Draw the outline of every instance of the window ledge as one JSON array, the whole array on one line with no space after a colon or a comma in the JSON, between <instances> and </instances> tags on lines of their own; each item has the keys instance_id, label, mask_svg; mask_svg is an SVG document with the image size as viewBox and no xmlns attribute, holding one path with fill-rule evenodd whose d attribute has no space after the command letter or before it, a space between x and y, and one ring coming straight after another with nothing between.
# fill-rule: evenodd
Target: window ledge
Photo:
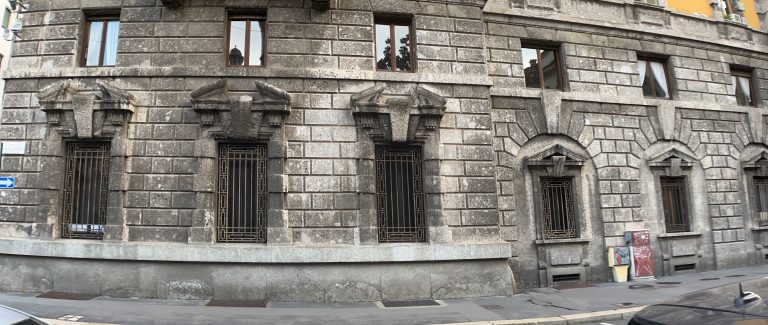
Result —
<instances>
[{"instance_id":1,"label":"window ledge","mask_svg":"<svg viewBox=\"0 0 768 325\"><path fill-rule=\"evenodd\" d=\"M553 239L539 240L535 240L534 243L536 245L543 245L564 244L570 244L574 243L585 244L590 242L590 239L584 238L571 238L567 239Z\"/></svg>"},{"instance_id":2,"label":"window ledge","mask_svg":"<svg viewBox=\"0 0 768 325\"><path fill-rule=\"evenodd\" d=\"M754 232L759 232L768 231L768 226L757 226L759 227L755 227L751 228L751 231Z\"/></svg>"},{"instance_id":3,"label":"window ledge","mask_svg":"<svg viewBox=\"0 0 768 325\"><path fill-rule=\"evenodd\" d=\"M702 234L698 232L680 232L676 233L671 233L659 234L658 237L661 238L674 238L695 237L700 237Z\"/></svg>"},{"instance_id":4,"label":"window ledge","mask_svg":"<svg viewBox=\"0 0 768 325\"><path fill-rule=\"evenodd\" d=\"M0 255L19 255L70 258L145 261L229 263L363 263L467 260L504 259L512 256L511 244L502 241L467 243L392 243L351 245L329 244L302 245L280 244L240 244L236 243L218 244L155 243L145 242L119 242L63 239L41 240L18 238L0 238Z\"/></svg>"}]
</instances>

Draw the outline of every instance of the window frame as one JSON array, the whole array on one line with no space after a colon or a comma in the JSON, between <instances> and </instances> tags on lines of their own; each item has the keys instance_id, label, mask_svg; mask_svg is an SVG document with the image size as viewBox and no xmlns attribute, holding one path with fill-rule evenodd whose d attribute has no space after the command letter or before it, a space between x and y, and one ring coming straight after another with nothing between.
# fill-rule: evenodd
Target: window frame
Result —
<instances>
[{"instance_id":1,"label":"window frame","mask_svg":"<svg viewBox=\"0 0 768 325\"><path fill-rule=\"evenodd\" d=\"M556 88L549 88L563 91L565 89L564 66L561 61L562 60L561 49L559 45L547 44L543 44L538 42L524 41L521 44L520 52L522 57L523 49L531 49L536 50L537 62L541 63L541 51L553 51L555 54L555 61L557 73L558 85ZM534 89L549 89L545 87L544 70L542 64L538 64L539 83L539 87L535 88L527 86L525 79L525 72L523 77L525 86L525 88ZM525 62L523 62L523 73L525 70Z\"/></svg>"},{"instance_id":2,"label":"window frame","mask_svg":"<svg viewBox=\"0 0 768 325\"><path fill-rule=\"evenodd\" d=\"M112 149L111 142L96 140L94 141L68 141L64 143L64 166L62 196L62 213L60 221L61 239L83 239L100 240L104 239L109 199L109 176L111 167ZM83 198L83 188L99 187L98 198L96 202L97 220L90 220L94 216L90 213L84 218L82 212L80 202ZM82 162L89 158L91 163L101 163L101 173L89 175L92 181L94 177L99 184L90 183L85 187L79 182L81 177L75 177L81 175L83 170L87 172L93 172L95 168L83 168ZM89 155L75 155L71 153L86 150L88 147L97 148L100 155L94 155L91 151ZM72 230L72 225L86 225L88 230ZM99 221L96 223L76 223L79 221ZM94 205L84 207L90 212L94 209ZM99 226L98 230L90 230L93 225Z\"/></svg>"},{"instance_id":3,"label":"window frame","mask_svg":"<svg viewBox=\"0 0 768 325\"><path fill-rule=\"evenodd\" d=\"M375 16L374 19L373 29L374 51L374 64L373 66L375 71L384 72L413 73L416 69L414 28L413 23L413 17L407 16ZM392 69L379 69L377 66L378 48L376 48L376 42L378 38L376 25L389 25L389 36L390 40L394 39L395 33L395 26L407 26L410 46L409 51L409 58L410 70L397 70L397 64L392 64ZM396 62L397 51L391 50L390 57L390 62Z\"/></svg>"},{"instance_id":4,"label":"window frame","mask_svg":"<svg viewBox=\"0 0 768 325\"><path fill-rule=\"evenodd\" d=\"M118 21L118 43L115 49L115 56L117 57L119 46L119 30L121 22L119 14L105 14L101 15L86 16L86 18L81 59L79 64L83 67L113 67L117 65L117 58L114 65L104 65L104 61L109 22L114 21ZM91 36L91 27L93 22L104 22L104 26L101 37L101 44L99 54L99 63L96 65L87 65L89 47Z\"/></svg>"},{"instance_id":5,"label":"window frame","mask_svg":"<svg viewBox=\"0 0 768 325\"><path fill-rule=\"evenodd\" d=\"M757 97L757 93L755 88L753 74L751 70L738 67L730 67L731 76L736 78L736 82L734 85L734 91L733 96L736 97L738 106L747 106L756 107L758 102ZM736 88L738 85L738 78L745 78L749 80L750 101L749 103L741 104L738 102L738 98Z\"/></svg>"},{"instance_id":6,"label":"window frame","mask_svg":"<svg viewBox=\"0 0 768 325\"><path fill-rule=\"evenodd\" d=\"M686 176L659 176L659 185L662 202L662 210L664 221L665 233L683 233L692 231L691 210L689 202L688 181ZM674 217L667 214L668 207L671 207L666 195L665 184L673 184L678 186L680 203L680 212L682 224L683 227L678 227L679 225L674 224Z\"/></svg>"},{"instance_id":7,"label":"window frame","mask_svg":"<svg viewBox=\"0 0 768 325\"><path fill-rule=\"evenodd\" d=\"M424 178L424 157L422 145L410 145L376 144L374 150L374 165L376 204L377 239L379 243L409 243L428 242L428 231L425 205ZM412 199L411 203L414 213L413 219L407 220L414 225L397 227L388 223L389 216L388 209L389 195L386 184L389 174L381 174L380 169L380 164L386 164L389 159L381 160L379 155L385 155L388 150L401 151L410 151L411 154L415 154L417 158L407 162L412 166L413 177L409 179L409 184L413 191L413 195L408 196ZM391 236L392 228L413 228L405 234Z\"/></svg>"},{"instance_id":8,"label":"window frame","mask_svg":"<svg viewBox=\"0 0 768 325\"><path fill-rule=\"evenodd\" d=\"M541 225L541 238L545 240L552 240L580 238L580 232L579 215L577 211L577 193L575 188L576 182L575 177L566 175L562 176L552 176L540 175L538 178L537 198L539 207L538 209L539 221ZM567 204L566 209L570 210L570 217L566 211L560 216L556 216L552 210L550 219L554 220L559 219L563 225L570 225L570 228L556 229L552 227L546 227L552 223L547 221L545 213L545 206L551 203L551 199L545 202L545 189L544 184L550 180L555 180L566 181L570 184L562 192L563 196L561 201ZM561 235L548 235L548 233L553 231L567 232ZM568 201L568 194L570 194L570 201ZM571 218L570 223L568 218ZM566 233L571 232L573 234Z\"/></svg>"},{"instance_id":9,"label":"window frame","mask_svg":"<svg viewBox=\"0 0 768 325\"><path fill-rule=\"evenodd\" d=\"M673 100L672 90L672 86L668 61L668 58L658 57L656 56L638 55L637 59L639 65L639 61L645 61L646 65L646 75L650 72L652 73L651 63L654 62L661 63L664 69L665 79L667 83L667 97L662 97L657 95L657 82L655 78L651 78L651 88L654 95L650 96L643 93L644 97L648 98L665 99ZM641 84L640 83L641 90L643 87L644 80L640 80Z\"/></svg>"},{"instance_id":10,"label":"window frame","mask_svg":"<svg viewBox=\"0 0 768 325\"><path fill-rule=\"evenodd\" d=\"M268 145L263 143L227 142L223 141L216 144L216 187L215 191L217 206L216 212L215 237L216 243L267 243L268 235L268 199L269 195L268 186ZM256 180L257 204L250 212L252 227L242 226L244 218L238 219L231 215L231 209L242 202L233 200L233 195L240 195L239 191L236 193L230 192L230 184L233 191L241 190L241 187L235 188L236 184L223 183L223 179L229 179L233 177L230 165L233 161L248 161L240 156L250 154L258 153L260 157L250 158L254 165L252 170L256 173L252 176ZM224 157L222 153L233 148L241 150ZM226 164L226 171L221 169ZM241 200L246 200L245 198L237 197ZM258 217L260 212L263 218ZM248 153L245 149L253 151ZM233 226L230 222L238 224ZM251 231L242 231L250 229Z\"/></svg>"},{"instance_id":11,"label":"window frame","mask_svg":"<svg viewBox=\"0 0 768 325\"><path fill-rule=\"evenodd\" d=\"M768 218L763 218L759 215L762 213L768 213L768 210L764 211L761 211L761 202L768 207L768 177L762 176L752 176L752 188L754 195L754 199L755 217L756 221L760 227L764 227L768 226ZM766 189L761 193L767 194L763 197L759 194L761 194L760 187L762 186Z\"/></svg>"},{"instance_id":12,"label":"window frame","mask_svg":"<svg viewBox=\"0 0 768 325\"><path fill-rule=\"evenodd\" d=\"M225 63L226 67L266 67L268 59L267 40L267 35L268 23L266 15L262 13L238 13L236 12L227 14L226 31L226 46L224 53ZM230 64L229 55L231 43L231 27L233 21L246 21L245 36L245 48L243 51L244 60L242 65L234 65ZM261 38L262 54L263 59L260 65L251 65L249 64L251 46L250 41L251 30L250 26L253 21L259 21L263 22L263 27L261 32L262 36Z\"/></svg>"}]
</instances>

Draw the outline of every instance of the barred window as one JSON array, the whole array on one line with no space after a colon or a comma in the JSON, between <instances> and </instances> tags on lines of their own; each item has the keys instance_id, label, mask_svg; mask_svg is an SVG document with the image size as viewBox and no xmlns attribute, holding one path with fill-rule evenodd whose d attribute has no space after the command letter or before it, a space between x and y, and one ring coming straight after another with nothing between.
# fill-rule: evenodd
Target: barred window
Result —
<instances>
[{"instance_id":1,"label":"barred window","mask_svg":"<svg viewBox=\"0 0 768 325\"><path fill-rule=\"evenodd\" d=\"M73 142L66 144L65 173L62 223L62 238L102 239L106 220L110 151L110 144L106 142Z\"/></svg>"},{"instance_id":2,"label":"barred window","mask_svg":"<svg viewBox=\"0 0 768 325\"><path fill-rule=\"evenodd\" d=\"M759 226L768 226L768 177L753 177L753 183L755 188L756 206L756 212Z\"/></svg>"},{"instance_id":3,"label":"barred window","mask_svg":"<svg viewBox=\"0 0 768 325\"><path fill-rule=\"evenodd\" d=\"M426 240L426 232L424 212L422 177L422 159L420 147L406 146L377 146L376 151L376 181L379 242L422 242Z\"/></svg>"},{"instance_id":4,"label":"barred window","mask_svg":"<svg viewBox=\"0 0 768 325\"><path fill-rule=\"evenodd\" d=\"M574 205L573 178L551 177L540 177L540 208L543 227L543 233L544 239L553 239L578 238L577 224Z\"/></svg>"},{"instance_id":5,"label":"barred window","mask_svg":"<svg viewBox=\"0 0 768 325\"><path fill-rule=\"evenodd\" d=\"M266 242L266 209L266 146L250 144L219 144L217 199L218 204L217 219L217 241L222 242L253 242L262 243Z\"/></svg>"},{"instance_id":6,"label":"barred window","mask_svg":"<svg viewBox=\"0 0 768 325\"><path fill-rule=\"evenodd\" d=\"M690 226L688 214L688 205L686 191L686 181L685 177L661 177L660 180L666 230L667 233L682 232L686 232L690 231Z\"/></svg>"}]
</instances>

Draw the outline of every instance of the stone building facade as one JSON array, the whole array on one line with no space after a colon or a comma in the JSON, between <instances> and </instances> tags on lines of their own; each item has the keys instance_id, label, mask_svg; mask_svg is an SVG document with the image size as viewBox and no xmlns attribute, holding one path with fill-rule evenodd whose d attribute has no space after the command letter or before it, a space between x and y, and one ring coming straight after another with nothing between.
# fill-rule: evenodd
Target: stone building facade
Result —
<instances>
[{"instance_id":1,"label":"stone building facade","mask_svg":"<svg viewBox=\"0 0 768 325\"><path fill-rule=\"evenodd\" d=\"M762 21L762 30L741 21L747 1L728 1L728 14L712 17L677 12L660 1L616 0L310 1L28 0L20 39L15 44L6 81L0 140L26 142L26 154L2 156L1 175L15 177L17 188L0 190L0 290L33 292L56 291L173 299L264 299L286 301L354 301L431 299L510 294L518 287L548 286L563 281L597 282L610 280L606 252L608 246L624 246L625 230L649 229L657 276L766 263L768 239L768 133L768 36L764 1L751 2Z\"/></svg>"}]
</instances>

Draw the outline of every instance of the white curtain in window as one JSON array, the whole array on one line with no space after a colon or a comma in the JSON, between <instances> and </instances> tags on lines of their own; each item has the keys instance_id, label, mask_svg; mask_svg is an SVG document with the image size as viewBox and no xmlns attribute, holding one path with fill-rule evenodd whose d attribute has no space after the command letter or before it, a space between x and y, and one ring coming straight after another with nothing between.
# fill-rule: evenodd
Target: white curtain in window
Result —
<instances>
[{"instance_id":1,"label":"white curtain in window","mask_svg":"<svg viewBox=\"0 0 768 325\"><path fill-rule=\"evenodd\" d=\"M741 89L742 94L738 94L738 90L737 92L737 96L741 95L744 96L745 102L746 104L750 104L752 102L751 97L751 90L748 78L740 77L737 78L739 85Z\"/></svg>"},{"instance_id":2,"label":"white curtain in window","mask_svg":"<svg viewBox=\"0 0 768 325\"><path fill-rule=\"evenodd\" d=\"M659 62L651 62L651 68L653 72L654 79L655 79L658 87L657 91L657 95L663 95L659 97L668 97L669 92L663 64Z\"/></svg>"},{"instance_id":3,"label":"white curtain in window","mask_svg":"<svg viewBox=\"0 0 768 325\"><path fill-rule=\"evenodd\" d=\"M115 65L116 61L116 57L118 44L119 26L119 21L109 21L107 28L106 42L104 46L104 52L103 65L109 66Z\"/></svg>"},{"instance_id":4,"label":"white curtain in window","mask_svg":"<svg viewBox=\"0 0 768 325\"><path fill-rule=\"evenodd\" d=\"M640 79L640 81L641 87L644 83L646 71L646 68L647 62L643 60L638 60L638 67Z\"/></svg>"}]
</instances>

